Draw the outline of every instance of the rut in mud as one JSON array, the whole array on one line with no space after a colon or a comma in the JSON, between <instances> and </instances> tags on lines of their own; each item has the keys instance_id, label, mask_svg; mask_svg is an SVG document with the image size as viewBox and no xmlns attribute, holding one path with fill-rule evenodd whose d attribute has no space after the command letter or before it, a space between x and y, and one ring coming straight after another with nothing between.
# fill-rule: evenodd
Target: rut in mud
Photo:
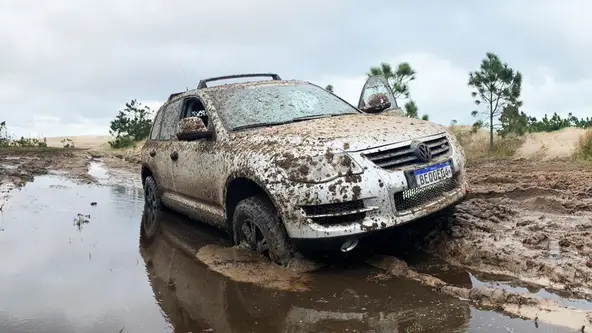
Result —
<instances>
[{"instance_id":1,"label":"rut in mud","mask_svg":"<svg viewBox=\"0 0 592 333\"><path fill-rule=\"evenodd\" d=\"M549 289L564 291L590 300L592 293L592 170L567 162L540 162L521 160L508 161L485 162L470 166L468 173L473 190L468 199L457 207L442 229L437 230L428 237L424 248L451 263L479 272L508 276Z\"/></svg>"}]
</instances>

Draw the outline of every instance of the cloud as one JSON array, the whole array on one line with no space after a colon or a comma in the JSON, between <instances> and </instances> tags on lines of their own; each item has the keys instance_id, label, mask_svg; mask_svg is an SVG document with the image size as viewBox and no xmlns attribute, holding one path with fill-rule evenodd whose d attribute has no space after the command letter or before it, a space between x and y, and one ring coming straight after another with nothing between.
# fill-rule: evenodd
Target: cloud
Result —
<instances>
[{"instance_id":1,"label":"cloud","mask_svg":"<svg viewBox=\"0 0 592 333\"><path fill-rule=\"evenodd\" d=\"M320 84L330 83L350 102L356 102L368 68L381 62L409 61L419 74L410 87L421 113L428 113L433 121L449 124L450 120L473 121L467 115L474 109L466 83L467 72L477 68L486 51L492 51L524 74L524 109L539 115L570 109L580 116L589 115L587 91L592 74L587 61L592 53L592 38L583 32L591 25L584 15L590 5L582 1L568 0L564 3L542 0L534 6L528 1L432 3L429 7L418 3L380 0L371 4L350 0L284 2L269 0L200 2L187 0L74 1L60 0L49 2L22 0L0 3L0 113L12 130L23 135L32 132L48 135L106 134L110 121L125 102L135 98L141 101L164 101L170 93L195 87L200 78L233 73L256 72L279 72L283 77L303 79Z\"/></svg>"}]
</instances>

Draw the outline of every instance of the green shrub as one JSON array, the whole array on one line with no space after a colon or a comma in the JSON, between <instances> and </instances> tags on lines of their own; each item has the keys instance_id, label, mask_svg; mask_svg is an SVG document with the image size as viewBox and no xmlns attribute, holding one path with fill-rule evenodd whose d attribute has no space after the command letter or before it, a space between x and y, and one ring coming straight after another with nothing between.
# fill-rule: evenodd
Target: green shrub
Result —
<instances>
[{"instance_id":1,"label":"green shrub","mask_svg":"<svg viewBox=\"0 0 592 333\"><path fill-rule=\"evenodd\" d=\"M120 110L117 116L110 124L110 134L114 136L116 140L108 142L112 148L126 148L132 146L133 143L147 138L149 134L152 124L152 110L147 106L145 106L135 100L132 100L126 104L125 110Z\"/></svg>"},{"instance_id":2,"label":"green shrub","mask_svg":"<svg viewBox=\"0 0 592 333\"><path fill-rule=\"evenodd\" d=\"M132 137L126 135L124 136L117 136L114 141L109 141L110 146L113 148L118 148L116 149L123 148L128 148L134 146L136 142Z\"/></svg>"}]
</instances>

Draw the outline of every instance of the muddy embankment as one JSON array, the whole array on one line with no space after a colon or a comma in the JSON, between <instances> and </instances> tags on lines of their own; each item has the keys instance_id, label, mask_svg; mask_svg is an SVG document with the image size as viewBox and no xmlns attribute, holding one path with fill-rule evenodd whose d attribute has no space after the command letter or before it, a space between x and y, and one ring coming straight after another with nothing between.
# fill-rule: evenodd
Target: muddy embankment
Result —
<instances>
[{"instance_id":1,"label":"muddy embankment","mask_svg":"<svg viewBox=\"0 0 592 333\"><path fill-rule=\"evenodd\" d=\"M446 217L417 224L410 241L419 249L442 259L447 263L471 272L483 280L492 282L485 285L459 286L408 267L407 263L391 256L374 256L367 263L387 271L390 275L412 279L443 293L467 300L481 307L496 309L509 314L581 330L592 325L592 313L585 301L574 301L574 299L592 300L592 167L580 165L568 160L538 162L522 159L506 160L475 162L467 169L473 192Z\"/></svg>"},{"instance_id":2,"label":"muddy embankment","mask_svg":"<svg viewBox=\"0 0 592 333\"><path fill-rule=\"evenodd\" d=\"M477 272L507 276L549 289L561 291L585 298L592 299L592 170L567 162L536 162L520 159L516 160L475 163L469 168L468 172L473 191L465 202L459 205L447 222L447 226L432 233L424 244L424 249L450 262Z\"/></svg>"}]
</instances>

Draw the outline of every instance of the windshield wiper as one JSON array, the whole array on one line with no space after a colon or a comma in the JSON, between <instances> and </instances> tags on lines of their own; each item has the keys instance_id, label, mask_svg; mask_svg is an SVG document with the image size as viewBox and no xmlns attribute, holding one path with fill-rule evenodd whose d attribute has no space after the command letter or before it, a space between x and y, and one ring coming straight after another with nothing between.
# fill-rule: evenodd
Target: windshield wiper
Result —
<instances>
[{"instance_id":1,"label":"windshield wiper","mask_svg":"<svg viewBox=\"0 0 592 333\"><path fill-rule=\"evenodd\" d=\"M304 121L313 119L330 117L337 116L348 115L346 114L320 114L316 115L313 115L298 117L286 121L270 122L262 123L248 124L239 126L232 128L233 131L254 128L281 125L287 124L295 122Z\"/></svg>"},{"instance_id":2,"label":"windshield wiper","mask_svg":"<svg viewBox=\"0 0 592 333\"><path fill-rule=\"evenodd\" d=\"M303 121L313 119L330 117L346 115L347 114L317 114L319 115L314 115L298 117L292 119L292 121L296 122L299 121Z\"/></svg>"},{"instance_id":3,"label":"windshield wiper","mask_svg":"<svg viewBox=\"0 0 592 333\"><path fill-rule=\"evenodd\" d=\"M279 125L290 123L292 121L283 121L279 122L274 122L260 123L250 124L238 126L232 128L233 131L239 130L246 129L261 127L265 127Z\"/></svg>"}]
</instances>

